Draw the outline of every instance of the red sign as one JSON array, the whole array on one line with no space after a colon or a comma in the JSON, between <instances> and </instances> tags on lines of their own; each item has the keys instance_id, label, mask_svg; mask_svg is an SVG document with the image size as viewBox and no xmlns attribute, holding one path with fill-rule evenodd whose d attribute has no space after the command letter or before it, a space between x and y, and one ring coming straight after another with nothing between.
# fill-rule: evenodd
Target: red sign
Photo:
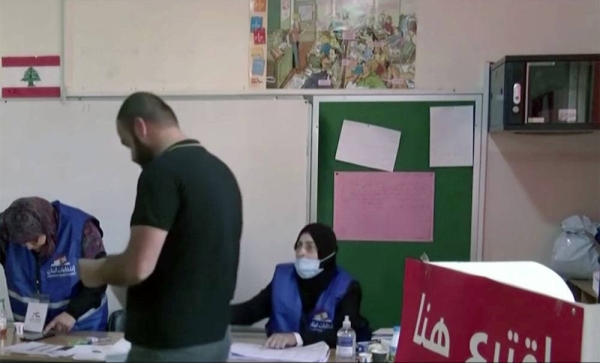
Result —
<instances>
[{"instance_id":1,"label":"red sign","mask_svg":"<svg viewBox=\"0 0 600 363\"><path fill-rule=\"evenodd\" d=\"M584 310L578 305L513 287L485 278L467 274L415 260L406 260L401 334L395 362L580 362Z\"/></svg>"}]
</instances>

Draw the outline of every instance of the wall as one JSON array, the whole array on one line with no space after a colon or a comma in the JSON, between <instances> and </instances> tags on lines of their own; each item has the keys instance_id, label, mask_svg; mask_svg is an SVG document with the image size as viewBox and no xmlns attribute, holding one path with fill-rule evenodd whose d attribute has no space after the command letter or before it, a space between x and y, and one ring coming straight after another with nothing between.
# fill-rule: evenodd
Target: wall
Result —
<instances>
[{"instance_id":1,"label":"wall","mask_svg":"<svg viewBox=\"0 0 600 363\"><path fill-rule=\"evenodd\" d=\"M559 53L600 52L600 0L417 0L418 37L416 81L418 88L430 90L480 90L482 86L483 61L493 61L506 54L527 53ZM485 259L530 259L542 261L546 258L559 221L571 212L586 213L595 218L600 218L598 136L577 136L554 138L502 135L489 138L485 219ZM104 7L106 11L90 13L113 18L121 27L130 24L130 28L114 30L108 21L98 20L116 41L123 38L135 45L137 40L162 39L152 44L160 48L150 48L152 57L141 58L144 62L126 60L128 72L121 72L119 87L125 90L146 86L144 75L156 70L144 70L139 79L129 75L146 62L166 69L178 67L184 60L198 68L190 68L190 78L164 81L201 92L233 93L245 91L247 77L248 2L244 0L227 0L167 1L145 0L143 8L124 14L119 9L129 9L136 0L89 2L89 6ZM59 0L0 0L0 51L1 55L55 54L60 51L61 18ZM200 25L205 36L184 44L194 58L172 52L182 34L192 27L195 33ZM91 77L108 77L108 75L90 73L74 74L67 69L67 86L76 79L80 83ZM98 63L127 58L123 54L111 53L107 59L99 58ZM65 7L82 6L83 1L69 0ZM96 46L96 54L102 55L102 46L111 47L109 43ZM67 33L68 42L81 35Z\"/></svg>"},{"instance_id":2,"label":"wall","mask_svg":"<svg viewBox=\"0 0 600 363\"><path fill-rule=\"evenodd\" d=\"M560 230L560 222L566 217L572 214L583 214L600 223L600 132L595 134L558 136L505 134L495 134L488 138L488 148L484 237L484 260L532 260L545 263L550 259L554 240Z\"/></svg>"},{"instance_id":3,"label":"wall","mask_svg":"<svg viewBox=\"0 0 600 363\"><path fill-rule=\"evenodd\" d=\"M418 0L418 12L419 40L417 51L417 67L416 82L418 86L427 89L479 89L482 85L482 69L484 61L494 61L508 54L591 53L600 53L600 0L452 0L448 1L430 0Z\"/></svg>"},{"instance_id":4,"label":"wall","mask_svg":"<svg viewBox=\"0 0 600 363\"><path fill-rule=\"evenodd\" d=\"M237 286L234 297L238 301L248 299L270 282L276 263L290 259L293 255L292 246L299 230L307 221L307 165L309 106L304 100L169 100L186 135L195 138L226 163L235 175L244 199L243 208L244 218ZM119 253L125 248L129 234L129 222L134 204L136 183L141 168L130 161L128 152L120 143L115 130L114 118L122 101L102 99L71 100L65 104L49 100L9 101L0 103L0 211L19 197L35 195L78 207L98 218L104 231L104 246L109 253ZM113 309L118 307L112 293L108 295L109 306ZM0 285L4 285L4 277L0 269ZM266 132L277 136L267 138L262 137Z\"/></svg>"}]
</instances>

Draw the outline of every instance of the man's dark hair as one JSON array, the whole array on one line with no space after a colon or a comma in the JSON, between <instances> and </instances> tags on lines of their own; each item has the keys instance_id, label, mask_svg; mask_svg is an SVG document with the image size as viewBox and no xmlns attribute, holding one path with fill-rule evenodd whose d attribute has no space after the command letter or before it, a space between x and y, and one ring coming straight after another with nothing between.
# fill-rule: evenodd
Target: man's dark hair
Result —
<instances>
[{"instance_id":1,"label":"man's dark hair","mask_svg":"<svg viewBox=\"0 0 600 363\"><path fill-rule=\"evenodd\" d=\"M171 107L164 102L161 98L151 93L145 92L136 92L127 97L118 112L117 119L120 122L129 130L133 130L133 122L135 118L141 118L145 121L166 126L178 125L178 121Z\"/></svg>"}]
</instances>

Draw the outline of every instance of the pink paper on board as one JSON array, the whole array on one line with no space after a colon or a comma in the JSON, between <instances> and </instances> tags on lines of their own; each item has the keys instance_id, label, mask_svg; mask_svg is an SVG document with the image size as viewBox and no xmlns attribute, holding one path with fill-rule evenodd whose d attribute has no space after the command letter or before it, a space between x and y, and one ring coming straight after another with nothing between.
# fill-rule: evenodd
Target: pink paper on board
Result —
<instances>
[{"instance_id":1,"label":"pink paper on board","mask_svg":"<svg viewBox=\"0 0 600 363\"><path fill-rule=\"evenodd\" d=\"M431 172L336 172L334 188L334 229L339 240L433 242L434 203L435 174Z\"/></svg>"}]
</instances>

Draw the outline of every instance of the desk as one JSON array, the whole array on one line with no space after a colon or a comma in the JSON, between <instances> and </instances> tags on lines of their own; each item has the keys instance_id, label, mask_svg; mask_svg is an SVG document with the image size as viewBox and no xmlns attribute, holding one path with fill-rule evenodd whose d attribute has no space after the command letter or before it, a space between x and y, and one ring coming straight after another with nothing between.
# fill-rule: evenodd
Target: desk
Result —
<instances>
[{"instance_id":1,"label":"desk","mask_svg":"<svg viewBox=\"0 0 600 363\"><path fill-rule=\"evenodd\" d=\"M0 361L8 360L13 361L30 361L34 360L40 362L76 362L70 358L53 358L42 356L36 356L17 354L12 354L8 352L4 352L2 348L21 343L21 341L14 333L14 329L9 327L7 338L0 340ZM78 337L84 338L91 336L109 336L114 344L123 337L123 333L105 333L83 332L78 332L65 335L60 335L45 339L39 342L60 345L67 345L74 339ZM264 332L254 331L244 331L240 332L234 330L231 335L233 342L239 342L261 344L265 342L265 336ZM335 362L335 350L331 349L329 362Z\"/></svg>"},{"instance_id":2,"label":"desk","mask_svg":"<svg viewBox=\"0 0 600 363\"><path fill-rule=\"evenodd\" d=\"M245 343L262 344L266 341L266 336L264 331L255 330L245 331L236 331L234 328L231 335L232 337L232 342ZM331 349L329 357L328 362L336 362L335 349ZM247 358L246 360L228 360L231 362L248 362Z\"/></svg>"},{"instance_id":3,"label":"desk","mask_svg":"<svg viewBox=\"0 0 600 363\"><path fill-rule=\"evenodd\" d=\"M31 361L33 360L43 362L57 362L74 361L73 359L67 358L52 358L44 356L35 356L19 354L13 354L3 351L3 348L13 345L18 344L23 342L14 333L14 328L9 326L7 337L0 340L0 360L21 361ZM60 345L68 345L75 339L80 338L84 338L92 336L101 337L110 337L113 345L123 337L123 333L91 332L78 332L65 335L59 335L45 339L39 342Z\"/></svg>"}]
</instances>

